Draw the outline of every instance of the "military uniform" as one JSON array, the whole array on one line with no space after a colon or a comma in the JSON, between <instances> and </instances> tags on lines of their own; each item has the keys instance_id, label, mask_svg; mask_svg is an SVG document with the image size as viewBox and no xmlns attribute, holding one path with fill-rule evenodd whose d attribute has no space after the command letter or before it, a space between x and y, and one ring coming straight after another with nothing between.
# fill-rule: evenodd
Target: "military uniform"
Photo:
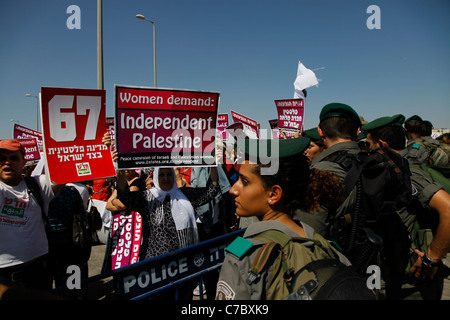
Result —
<instances>
[{"instance_id":1,"label":"military uniform","mask_svg":"<svg viewBox=\"0 0 450 320\"><path fill-rule=\"evenodd\" d=\"M443 186L438 183L433 181L430 175L421 169L414 167L410 167L411 175L411 181L414 188L413 191L413 195L416 196L419 202L424 209L429 209L429 202L436 192L442 189L444 189ZM411 154L407 148L399 152L400 155L406 158L412 158Z\"/></svg>"},{"instance_id":2,"label":"military uniform","mask_svg":"<svg viewBox=\"0 0 450 320\"><path fill-rule=\"evenodd\" d=\"M235 240L227 249L227 254L221 269L217 286L216 300L260 300L265 299L265 290L268 284L274 266L272 265L262 271L257 281L248 281L251 267L259 250L266 242L253 238L264 231L273 230L280 231L291 237L300 237L298 233L279 221L269 220L270 221L256 222L249 225L243 237ZM261 159L269 157L271 161L301 153L309 146L310 140L301 136L300 138L273 141L269 140L246 139L244 142L244 153L252 157ZM314 235L314 230L309 226L305 224L301 224L307 238L313 239ZM339 254L335 253L347 264L349 264L348 260ZM315 244L311 241L303 243L306 246ZM260 153L260 148L265 149ZM278 147L273 144L279 143Z\"/></svg>"},{"instance_id":3,"label":"military uniform","mask_svg":"<svg viewBox=\"0 0 450 320\"><path fill-rule=\"evenodd\" d=\"M292 237L300 237L296 232L280 222L271 220L251 224L246 231L243 238L238 240L235 245L227 247L227 254L221 269L217 286L216 300L265 300L265 289L268 284L273 269L273 265L266 269L260 276L259 280L248 284L247 281L252 264L255 259L258 250L265 242L251 238L267 230L278 230ZM306 237L310 239L314 238L314 230L306 224L302 224ZM340 261L347 265L350 265L349 261L343 256L339 255ZM311 242L307 242L303 245L308 246L314 244Z\"/></svg>"},{"instance_id":4,"label":"military uniform","mask_svg":"<svg viewBox=\"0 0 450 320\"><path fill-rule=\"evenodd\" d=\"M424 162L427 159L428 155L428 150L423 146L420 144L424 141L423 140L422 138L418 138L414 139L411 139L407 141L407 146L408 152L405 152L404 157L408 159L411 158L419 160L420 162ZM405 122L403 123L411 122L409 121L414 121L423 122L422 118L418 115L414 115L403 121Z\"/></svg>"},{"instance_id":5,"label":"military uniform","mask_svg":"<svg viewBox=\"0 0 450 320\"><path fill-rule=\"evenodd\" d=\"M335 152L346 151L350 154L357 154L361 151L356 141L349 141L347 142L343 142L326 149L316 157L313 160L311 164L311 168L325 171L329 171L337 175L342 179L346 178L347 172L338 164L324 159ZM295 219L306 223L313 227L319 234L326 236L328 225L328 209L321 206L320 211L311 213L300 210L296 210L295 215ZM336 211L335 216L341 216L351 211L355 202L356 196L355 187Z\"/></svg>"},{"instance_id":6,"label":"military uniform","mask_svg":"<svg viewBox=\"0 0 450 320\"><path fill-rule=\"evenodd\" d=\"M342 180L346 177L347 173L340 165L334 162L325 160L327 157L337 152L345 151L350 154L358 154L361 150L356 141L346 141L334 145L326 149L311 161L311 169L315 169L325 171L329 171L339 176ZM313 213L296 210L295 215L296 220L305 222L314 228L314 230L323 236L327 236L328 224L328 217L329 213L326 207L321 207L319 212L313 212ZM354 121L360 124L360 119L357 113L350 107L346 105L337 103L333 103L325 106L322 110L320 116L321 121L329 117L340 116L349 116L354 119ZM352 189L347 197L334 214L335 218L351 212L356 199L356 188Z\"/></svg>"}]
</instances>

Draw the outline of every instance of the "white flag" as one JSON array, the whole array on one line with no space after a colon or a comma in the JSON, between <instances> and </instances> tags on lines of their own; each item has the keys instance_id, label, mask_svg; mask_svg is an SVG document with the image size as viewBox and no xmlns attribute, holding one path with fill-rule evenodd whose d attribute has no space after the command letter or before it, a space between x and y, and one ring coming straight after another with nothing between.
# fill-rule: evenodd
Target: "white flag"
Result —
<instances>
[{"instance_id":1,"label":"white flag","mask_svg":"<svg viewBox=\"0 0 450 320\"><path fill-rule=\"evenodd\" d=\"M294 83L294 90L295 88L294 98L305 98L303 93L302 90L318 84L318 80L314 72L311 70L307 68L299 61L298 68L297 76L296 79Z\"/></svg>"}]
</instances>

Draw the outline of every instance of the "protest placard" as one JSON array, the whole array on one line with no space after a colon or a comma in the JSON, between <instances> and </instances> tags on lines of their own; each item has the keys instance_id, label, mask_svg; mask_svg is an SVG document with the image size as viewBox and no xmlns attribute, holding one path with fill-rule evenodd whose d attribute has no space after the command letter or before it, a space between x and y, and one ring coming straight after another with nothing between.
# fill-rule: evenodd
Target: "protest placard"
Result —
<instances>
[{"instance_id":1,"label":"protest placard","mask_svg":"<svg viewBox=\"0 0 450 320\"><path fill-rule=\"evenodd\" d=\"M26 127L20 125L15 123L13 129L13 139L19 140L26 139L36 139L38 145L41 150L43 148L42 133Z\"/></svg>"},{"instance_id":2,"label":"protest placard","mask_svg":"<svg viewBox=\"0 0 450 320\"><path fill-rule=\"evenodd\" d=\"M288 129L288 131L302 130L302 126L304 111L304 99L286 99L284 100L275 100L278 116L278 127L281 128Z\"/></svg>"},{"instance_id":3,"label":"protest placard","mask_svg":"<svg viewBox=\"0 0 450 320\"><path fill-rule=\"evenodd\" d=\"M33 139L21 139L19 140L22 145L23 147L24 145L25 155L24 157L27 161L31 161L38 160L41 158L37 141L34 137Z\"/></svg>"},{"instance_id":4,"label":"protest placard","mask_svg":"<svg viewBox=\"0 0 450 320\"><path fill-rule=\"evenodd\" d=\"M234 123L241 123L243 124L242 129L243 130L243 134L249 137L250 138L258 138L259 136L259 125L256 121L236 112L232 110L231 113ZM231 125L229 128L232 129Z\"/></svg>"},{"instance_id":5,"label":"protest placard","mask_svg":"<svg viewBox=\"0 0 450 320\"><path fill-rule=\"evenodd\" d=\"M146 87L138 87L115 85L115 125L116 147L119 153L118 164L118 169L128 169L150 167L177 166L207 166L216 164L215 151L216 126L219 92L200 91Z\"/></svg>"},{"instance_id":6,"label":"protest placard","mask_svg":"<svg viewBox=\"0 0 450 320\"><path fill-rule=\"evenodd\" d=\"M41 108L44 148L46 159L46 172L49 176L50 181L58 184L91 180L115 176L115 170L109 149L101 142L106 130L106 94L104 90L61 88L41 87Z\"/></svg>"},{"instance_id":7,"label":"protest placard","mask_svg":"<svg viewBox=\"0 0 450 320\"><path fill-rule=\"evenodd\" d=\"M217 125L217 132L218 136L222 138L223 141L227 141L228 139L228 133L226 130L226 129L228 126L228 114L218 114Z\"/></svg>"}]
</instances>

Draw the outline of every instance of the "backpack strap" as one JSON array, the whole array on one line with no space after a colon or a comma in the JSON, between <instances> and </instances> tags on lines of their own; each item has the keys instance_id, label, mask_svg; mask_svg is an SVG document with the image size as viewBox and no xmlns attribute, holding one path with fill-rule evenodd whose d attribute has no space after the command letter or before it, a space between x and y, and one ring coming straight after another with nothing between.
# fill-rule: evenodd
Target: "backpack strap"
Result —
<instances>
[{"instance_id":1,"label":"backpack strap","mask_svg":"<svg viewBox=\"0 0 450 320\"><path fill-rule=\"evenodd\" d=\"M363 157L367 153L352 154L344 150L342 150L331 154L320 161L326 161L333 162L339 165L343 170L347 172L346 176L343 181L344 188L343 197L347 198L348 196L355 186L362 172L363 168Z\"/></svg>"},{"instance_id":2,"label":"backpack strap","mask_svg":"<svg viewBox=\"0 0 450 320\"><path fill-rule=\"evenodd\" d=\"M40 191L40 187L37 182L33 177L27 176L23 178L27 186L29 194L33 196L39 205L41 209L41 213L43 221L44 221L44 225L47 226L48 219L44 212L43 207L43 202L42 197Z\"/></svg>"},{"instance_id":3,"label":"backpack strap","mask_svg":"<svg viewBox=\"0 0 450 320\"><path fill-rule=\"evenodd\" d=\"M259 249L250 269L246 282L249 286L259 278L261 273L275 248L281 249L279 244L275 242L267 242L263 247Z\"/></svg>"}]
</instances>

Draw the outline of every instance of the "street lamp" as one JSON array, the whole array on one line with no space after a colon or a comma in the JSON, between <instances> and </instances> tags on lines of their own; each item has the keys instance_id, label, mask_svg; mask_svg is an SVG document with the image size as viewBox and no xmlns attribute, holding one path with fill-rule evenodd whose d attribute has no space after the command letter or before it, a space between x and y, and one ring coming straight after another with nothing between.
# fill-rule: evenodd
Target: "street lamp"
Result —
<instances>
[{"instance_id":1,"label":"street lamp","mask_svg":"<svg viewBox=\"0 0 450 320\"><path fill-rule=\"evenodd\" d=\"M39 100L38 96L34 96L30 94L25 94L26 97L32 97L36 98L36 131L40 131L38 129L38 122L39 106Z\"/></svg>"},{"instance_id":2,"label":"street lamp","mask_svg":"<svg viewBox=\"0 0 450 320\"><path fill-rule=\"evenodd\" d=\"M147 21L152 23L153 27L153 56L154 74L154 86L157 87L156 72L156 50L155 31L155 22L152 21L147 19L141 14L137 14L136 17L136 18Z\"/></svg>"}]
</instances>

